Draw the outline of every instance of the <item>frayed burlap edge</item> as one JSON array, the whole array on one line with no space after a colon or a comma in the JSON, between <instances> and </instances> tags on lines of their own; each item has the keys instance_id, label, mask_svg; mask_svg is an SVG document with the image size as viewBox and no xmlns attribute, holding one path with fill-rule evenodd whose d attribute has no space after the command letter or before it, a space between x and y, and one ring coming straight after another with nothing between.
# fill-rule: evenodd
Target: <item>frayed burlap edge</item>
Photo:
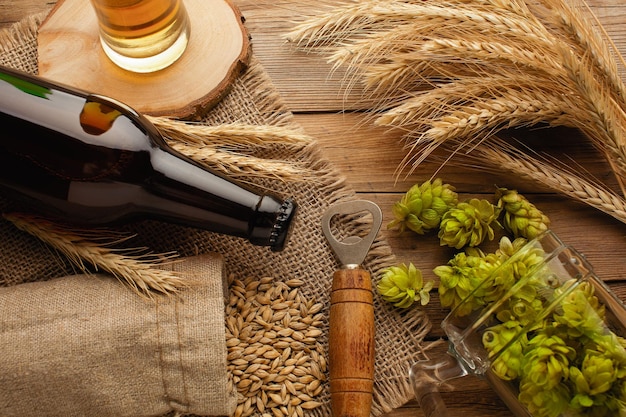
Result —
<instances>
[{"instance_id":1,"label":"frayed burlap edge","mask_svg":"<svg viewBox=\"0 0 626 417\"><path fill-rule=\"evenodd\" d=\"M12 66L10 67L27 72L36 74L38 73L37 58L37 32L39 27L48 14L50 10L34 15L30 16L21 21L14 24L9 28L0 32L0 51L2 54L2 60L0 60L0 64Z\"/></svg>"},{"instance_id":2,"label":"frayed burlap edge","mask_svg":"<svg viewBox=\"0 0 626 417\"><path fill-rule=\"evenodd\" d=\"M338 265L322 234L320 224L321 215L334 203L357 198L356 193L347 186L344 177L323 155L322 149L315 140L296 152L279 146L273 152L275 158L305 165L316 175L310 181L286 182L279 179L255 179L259 186L280 191L280 195L293 195L299 203L299 212L292 232L291 241L282 253L269 253L266 248L255 247L239 239L147 221L130 226L129 230L137 234L139 240L155 251L177 250L183 256L215 251L224 255L227 272L242 276L254 275L304 279L307 283L301 289L305 295L325 304L324 312L327 317L329 302L328 296L332 274ZM430 329L430 323L423 310L416 306L404 312L394 308L375 294L375 305L377 332L376 343L376 370L374 400L372 415L380 415L400 406L414 397L408 378L408 369L413 362L423 358L422 341ZM204 122L208 124L239 123L262 125L287 126L303 131L294 121L291 113L285 106L276 88L258 60L253 56L248 69L235 83L229 95L206 115ZM36 50L36 32L47 13L41 13L16 24L9 29L0 32L0 63L9 58L12 67L33 73L37 73ZM395 264L396 259L386 241L380 235L374 243L363 266L371 272L375 285L383 268ZM329 395L327 387L320 396L323 406L309 411L310 416L329 416ZM367 224L348 224L348 232L359 233ZM327 344L326 331L320 341Z\"/></svg>"}]
</instances>

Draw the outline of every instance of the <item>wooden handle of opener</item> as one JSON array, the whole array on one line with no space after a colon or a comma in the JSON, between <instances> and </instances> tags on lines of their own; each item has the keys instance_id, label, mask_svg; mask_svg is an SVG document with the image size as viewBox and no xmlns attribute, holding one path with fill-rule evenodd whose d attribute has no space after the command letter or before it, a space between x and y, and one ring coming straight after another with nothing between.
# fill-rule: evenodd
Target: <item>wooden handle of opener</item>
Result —
<instances>
[{"instance_id":1,"label":"wooden handle of opener","mask_svg":"<svg viewBox=\"0 0 626 417\"><path fill-rule=\"evenodd\" d=\"M369 273L361 268L355 269L340 269L333 274L329 319L329 369L332 417L370 417L373 388L375 349L375 329L372 285Z\"/></svg>"}]
</instances>

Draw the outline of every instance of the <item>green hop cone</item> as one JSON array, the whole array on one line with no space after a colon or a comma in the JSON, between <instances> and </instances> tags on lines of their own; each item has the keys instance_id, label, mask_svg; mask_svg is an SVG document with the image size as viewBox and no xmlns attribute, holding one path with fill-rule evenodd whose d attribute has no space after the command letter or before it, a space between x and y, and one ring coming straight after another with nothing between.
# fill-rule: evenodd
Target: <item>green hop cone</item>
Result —
<instances>
[{"instance_id":1,"label":"green hop cone","mask_svg":"<svg viewBox=\"0 0 626 417\"><path fill-rule=\"evenodd\" d=\"M526 326L535 322L537 317L541 314L544 308L542 301L538 298L519 297L513 296L507 302L503 308L498 311L497 317L501 322L514 321ZM522 288L523 292L528 292L528 289Z\"/></svg>"},{"instance_id":2,"label":"green hop cone","mask_svg":"<svg viewBox=\"0 0 626 417\"><path fill-rule=\"evenodd\" d=\"M395 219L388 224L389 229L397 228L401 233L407 229L419 234L423 234L431 230L439 227L442 215L457 204L458 200L457 194L452 186L448 184L443 184L442 179L436 179L432 182L429 180L420 185L416 184L407 191L400 201L395 203L392 210Z\"/></svg>"},{"instance_id":3,"label":"green hop cone","mask_svg":"<svg viewBox=\"0 0 626 417\"><path fill-rule=\"evenodd\" d=\"M605 329L605 309L594 294L594 286L588 282L583 282L565 296L561 303L560 309L554 315L555 321L568 327L570 334L577 336L584 335L593 340L597 338L603 334Z\"/></svg>"},{"instance_id":4,"label":"green hop cone","mask_svg":"<svg viewBox=\"0 0 626 417\"><path fill-rule=\"evenodd\" d=\"M449 210L445 213L442 218L438 235L442 246L446 245L455 248L460 249L466 246L475 247L479 245L486 239L493 240L495 235L493 225L501 226L498 221L499 210L487 200L471 199L469 201L458 203L456 207Z\"/></svg>"},{"instance_id":5,"label":"green hop cone","mask_svg":"<svg viewBox=\"0 0 626 417\"><path fill-rule=\"evenodd\" d=\"M576 356L576 350L569 346L566 341L557 334L552 327L545 327L529 340L522 363L522 368L523 380L548 390L554 388L569 377L570 362L574 360Z\"/></svg>"},{"instance_id":6,"label":"green hop cone","mask_svg":"<svg viewBox=\"0 0 626 417\"><path fill-rule=\"evenodd\" d=\"M415 301L420 301L421 305L426 305L430 300L430 291L434 285L433 281L424 282L421 271L415 267L411 262L409 265L403 264L396 266L392 266L384 270L381 279L377 285L377 289L382 298L400 308L409 308Z\"/></svg>"},{"instance_id":7,"label":"green hop cone","mask_svg":"<svg viewBox=\"0 0 626 417\"><path fill-rule=\"evenodd\" d=\"M525 238L516 238L512 243L508 237L503 236L499 242L499 246L495 253L501 263L508 261L510 270L511 278L515 282L525 277L539 265L545 262L545 253L540 247L530 247L525 244L529 241ZM545 281L545 277L539 277L532 280L537 285L546 285ZM512 256L517 254L515 261L509 260Z\"/></svg>"},{"instance_id":8,"label":"green hop cone","mask_svg":"<svg viewBox=\"0 0 626 417\"><path fill-rule=\"evenodd\" d=\"M520 371L522 376L519 386L519 401L525 405L534 417L557 417L569 406L570 394L566 383L570 375L570 364L576 357L576 350L569 346L566 341L557 335L553 327L547 326L533 337L529 341L526 347Z\"/></svg>"},{"instance_id":9,"label":"green hop cone","mask_svg":"<svg viewBox=\"0 0 626 417\"><path fill-rule=\"evenodd\" d=\"M498 248L496 251L496 255L500 257L502 262L514 255L516 253L525 246L529 241L525 238L515 238L512 242L507 236L503 236L500 240Z\"/></svg>"},{"instance_id":10,"label":"green hop cone","mask_svg":"<svg viewBox=\"0 0 626 417\"><path fill-rule=\"evenodd\" d=\"M549 218L538 209L523 196L515 190L509 190L505 188L499 188L496 193L496 197L498 200L497 206L503 211L502 226L516 237L523 237L528 239L532 239L548 229L550 224Z\"/></svg>"},{"instance_id":11,"label":"green hop cone","mask_svg":"<svg viewBox=\"0 0 626 417\"><path fill-rule=\"evenodd\" d=\"M484 281L490 277L492 271L497 265L497 258L492 255L486 255L478 248L466 248L464 252L457 253L447 264L435 267L433 271L440 279L439 293L441 306L453 309L456 316L464 316L485 305L485 291L491 291L492 285L482 285Z\"/></svg>"},{"instance_id":12,"label":"green hop cone","mask_svg":"<svg viewBox=\"0 0 626 417\"><path fill-rule=\"evenodd\" d=\"M569 393L567 388L564 384L560 384L551 389L545 389L529 381L521 381L519 388L519 401L526 406L533 417L559 417L568 408L569 402Z\"/></svg>"},{"instance_id":13,"label":"green hop cone","mask_svg":"<svg viewBox=\"0 0 626 417\"><path fill-rule=\"evenodd\" d=\"M589 416L619 416L626 415L625 388L624 381L620 376L620 366L611 352L589 348L585 350L585 354L579 367L572 366L569 371L573 397L570 402L571 407L582 415Z\"/></svg>"},{"instance_id":14,"label":"green hop cone","mask_svg":"<svg viewBox=\"0 0 626 417\"><path fill-rule=\"evenodd\" d=\"M587 350L580 369L575 367L570 367L570 379L574 384L577 394L591 399L591 401L582 401L589 406L594 402L592 397L602 394L610 390L614 382L617 378L617 370L614 362L611 357L606 355L601 352L593 350Z\"/></svg>"},{"instance_id":15,"label":"green hop cone","mask_svg":"<svg viewBox=\"0 0 626 417\"><path fill-rule=\"evenodd\" d=\"M516 262L506 262L512 256L521 249L526 241L525 239L517 239L512 242L504 235L499 242L499 247L494 253L484 256L490 259L490 263L498 268L494 268L490 271L489 282L484 284L485 290L485 301L488 303L499 300L520 278L521 267L524 263L523 259Z\"/></svg>"},{"instance_id":16,"label":"green hop cone","mask_svg":"<svg viewBox=\"0 0 626 417\"><path fill-rule=\"evenodd\" d=\"M523 350L528 341L527 337L520 323L513 321L509 321L493 326L485 330L482 337L483 345L491 358L497 355L496 359L492 363L491 368L497 376L504 380L512 380L518 377L521 369L523 354ZM503 350L506 346L506 350L502 351Z\"/></svg>"}]
</instances>

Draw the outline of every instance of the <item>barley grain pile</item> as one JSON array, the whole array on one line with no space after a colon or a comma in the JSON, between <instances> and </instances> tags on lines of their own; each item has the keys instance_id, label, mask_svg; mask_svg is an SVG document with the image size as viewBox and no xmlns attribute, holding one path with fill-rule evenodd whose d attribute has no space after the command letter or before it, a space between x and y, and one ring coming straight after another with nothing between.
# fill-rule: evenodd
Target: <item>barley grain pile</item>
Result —
<instances>
[{"instance_id":1,"label":"barley grain pile","mask_svg":"<svg viewBox=\"0 0 626 417\"><path fill-rule=\"evenodd\" d=\"M323 393L327 367L324 346L318 341L324 318L321 304L303 297L297 288L304 284L302 280L275 281L272 277L239 279L231 275L229 279L230 293L225 314L226 320L227 354L228 367L232 380L233 388L237 393L239 402L234 416L260 415L278 417L303 417L305 410L315 409L322 405L320 397Z\"/></svg>"}]
</instances>

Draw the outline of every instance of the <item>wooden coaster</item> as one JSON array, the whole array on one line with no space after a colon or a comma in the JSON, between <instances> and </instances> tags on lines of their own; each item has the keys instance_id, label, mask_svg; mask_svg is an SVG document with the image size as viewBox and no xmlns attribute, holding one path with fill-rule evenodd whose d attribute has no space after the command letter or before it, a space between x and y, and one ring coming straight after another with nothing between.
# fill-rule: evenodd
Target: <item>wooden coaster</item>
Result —
<instances>
[{"instance_id":1,"label":"wooden coaster","mask_svg":"<svg viewBox=\"0 0 626 417\"><path fill-rule=\"evenodd\" d=\"M189 119L200 118L227 93L231 84L248 65L251 52L249 35L243 24L244 19L237 7L228 0L183 0L190 18L191 32L187 48L179 60L163 70L146 74L133 73L119 68L108 59L100 45L97 20L90 2L85 0L60 0L40 28L38 34L38 62L39 76L89 92L104 95L118 100L145 114Z\"/></svg>"}]
</instances>

